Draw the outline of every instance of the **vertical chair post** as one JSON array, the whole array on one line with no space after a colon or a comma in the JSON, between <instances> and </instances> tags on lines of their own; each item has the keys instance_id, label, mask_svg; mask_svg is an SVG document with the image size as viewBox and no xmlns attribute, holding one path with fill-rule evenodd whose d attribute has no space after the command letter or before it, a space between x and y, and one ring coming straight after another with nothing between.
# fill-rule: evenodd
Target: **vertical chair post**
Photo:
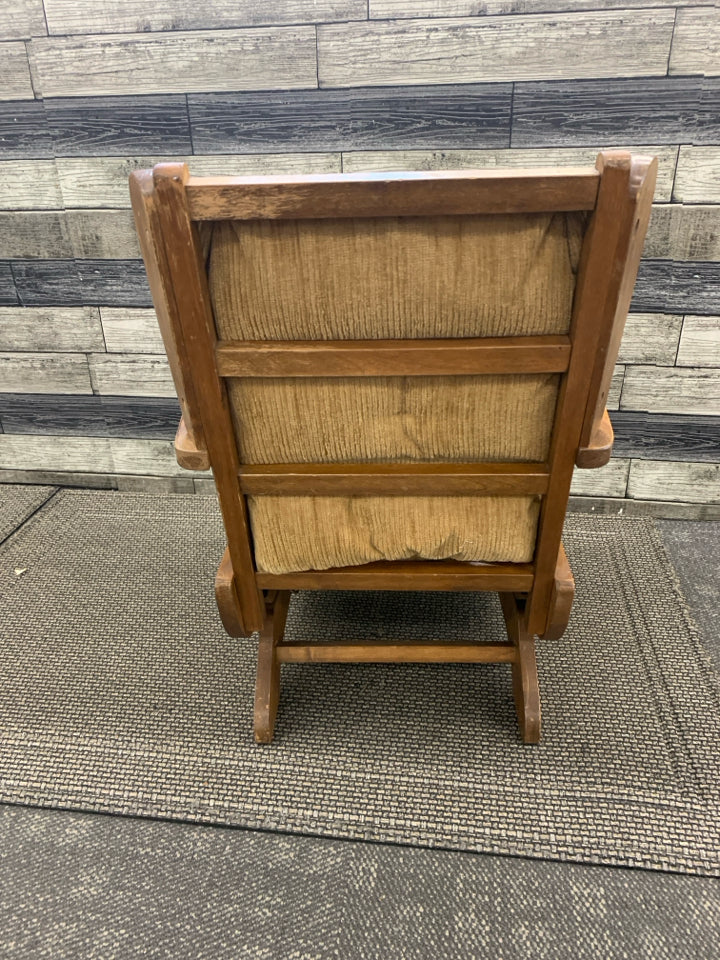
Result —
<instances>
[{"instance_id":1,"label":"vertical chair post","mask_svg":"<svg viewBox=\"0 0 720 960\"><path fill-rule=\"evenodd\" d=\"M277 646L283 638L291 591L278 591L274 597L268 597L259 643L254 712L254 730L255 740L259 743L270 743L273 739L280 692L280 662L277 656Z\"/></svg>"}]
</instances>

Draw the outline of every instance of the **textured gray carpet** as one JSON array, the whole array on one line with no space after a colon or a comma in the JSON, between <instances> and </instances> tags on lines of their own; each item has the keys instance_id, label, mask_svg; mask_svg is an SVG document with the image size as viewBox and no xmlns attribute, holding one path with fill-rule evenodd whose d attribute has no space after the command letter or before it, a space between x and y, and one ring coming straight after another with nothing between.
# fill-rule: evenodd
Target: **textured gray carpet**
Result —
<instances>
[{"instance_id":1,"label":"textured gray carpet","mask_svg":"<svg viewBox=\"0 0 720 960\"><path fill-rule=\"evenodd\" d=\"M541 647L541 678L546 720L544 744L525 748L516 738L507 667L284 667L284 691L276 745L259 749L250 742L254 645L225 638L214 613L211 584L222 541L213 502L202 498L154 497L63 491L9 540L1 554L7 613L1 668L0 708L7 733L2 744L3 798L15 802L123 812L485 851L715 873L719 865L717 755L720 731L717 676L707 664L672 582L672 571L649 521L571 517L566 541L579 585L579 596L567 638ZM483 637L499 635L499 610L487 598L301 594L289 620L295 638L328 634L446 637L453 622L460 637L479 629ZM9 577L15 566L28 567L22 578Z\"/></svg>"},{"instance_id":2,"label":"textured gray carpet","mask_svg":"<svg viewBox=\"0 0 720 960\"><path fill-rule=\"evenodd\" d=\"M49 486L32 486L0 484L0 544L43 504L47 501L57 488Z\"/></svg>"}]
</instances>

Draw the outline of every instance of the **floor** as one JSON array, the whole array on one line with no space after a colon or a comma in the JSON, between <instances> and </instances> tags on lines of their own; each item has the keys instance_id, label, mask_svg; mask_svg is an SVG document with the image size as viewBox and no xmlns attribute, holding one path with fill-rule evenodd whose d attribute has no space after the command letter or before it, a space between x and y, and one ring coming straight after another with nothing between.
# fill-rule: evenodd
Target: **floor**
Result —
<instances>
[{"instance_id":1,"label":"floor","mask_svg":"<svg viewBox=\"0 0 720 960\"><path fill-rule=\"evenodd\" d=\"M490 957L495 958L717 958L720 939L720 883L715 880L653 872L451 852L96 815L0 806L0 953L3 957L374 958ZM717 572L720 567L720 522L657 521L709 653L720 670L720 618L717 608Z\"/></svg>"}]
</instances>

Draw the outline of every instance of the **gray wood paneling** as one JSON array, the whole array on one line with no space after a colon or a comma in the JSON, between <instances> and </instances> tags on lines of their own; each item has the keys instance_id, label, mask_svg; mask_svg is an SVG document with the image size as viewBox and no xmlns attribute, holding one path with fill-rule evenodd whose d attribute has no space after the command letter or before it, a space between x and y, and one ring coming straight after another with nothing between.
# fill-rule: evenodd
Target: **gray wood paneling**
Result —
<instances>
[{"instance_id":1,"label":"gray wood paneling","mask_svg":"<svg viewBox=\"0 0 720 960\"><path fill-rule=\"evenodd\" d=\"M438 17L476 17L509 14L532 14L569 12L605 8L676 7L686 5L712 5L716 0L601 0L519 0L481 0L386 0L369 0L369 15L371 19L388 19Z\"/></svg>"},{"instance_id":2,"label":"gray wood paneling","mask_svg":"<svg viewBox=\"0 0 720 960\"><path fill-rule=\"evenodd\" d=\"M58 211L44 211L10 212L2 211L0 215L0 257L7 259L24 259L37 258L58 259L71 258L73 253L66 227L64 212Z\"/></svg>"},{"instance_id":3,"label":"gray wood paneling","mask_svg":"<svg viewBox=\"0 0 720 960\"><path fill-rule=\"evenodd\" d=\"M622 364L617 364L614 370L609 391L606 405L608 410L612 411L618 409L624 380L625 368Z\"/></svg>"},{"instance_id":4,"label":"gray wood paneling","mask_svg":"<svg viewBox=\"0 0 720 960\"><path fill-rule=\"evenodd\" d=\"M654 9L629 12L590 12L552 16L416 20L318 26L318 74L321 87L376 86L399 83L444 83L589 77L648 76L665 74L675 11Z\"/></svg>"},{"instance_id":5,"label":"gray wood paneling","mask_svg":"<svg viewBox=\"0 0 720 960\"><path fill-rule=\"evenodd\" d=\"M658 500L681 501L693 503L720 504L720 464L658 461L652 460L632 460L628 485L628 493L630 497L648 500Z\"/></svg>"},{"instance_id":6,"label":"gray wood paneling","mask_svg":"<svg viewBox=\"0 0 720 960\"><path fill-rule=\"evenodd\" d=\"M621 457L648 459L703 461L720 461L720 417L675 415L671 414L651 414L628 411L616 411L610 414L615 434L614 454Z\"/></svg>"},{"instance_id":7,"label":"gray wood paneling","mask_svg":"<svg viewBox=\"0 0 720 960\"><path fill-rule=\"evenodd\" d=\"M108 490L118 489L115 477L108 475L52 470L14 469L0 469L0 483L49 484L58 486Z\"/></svg>"},{"instance_id":8,"label":"gray wood paneling","mask_svg":"<svg viewBox=\"0 0 720 960\"><path fill-rule=\"evenodd\" d=\"M154 309L101 307L100 314L105 340L106 348L109 353L165 354L164 347Z\"/></svg>"},{"instance_id":9,"label":"gray wood paneling","mask_svg":"<svg viewBox=\"0 0 720 960\"><path fill-rule=\"evenodd\" d=\"M628 316L618 358L621 363L630 364L655 364L672 366L675 361L683 321L681 315L668 315L653 313L636 313Z\"/></svg>"},{"instance_id":10,"label":"gray wood paneling","mask_svg":"<svg viewBox=\"0 0 720 960\"><path fill-rule=\"evenodd\" d=\"M686 315L683 322L679 349L676 362L678 366L687 366L720 367L720 316L702 316Z\"/></svg>"},{"instance_id":11,"label":"gray wood paneling","mask_svg":"<svg viewBox=\"0 0 720 960\"><path fill-rule=\"evenodd\" d=\"M4 392L15 393L77 394L92 394L87 358L83 355L64 353L0 353L0 383Z\"/></svg>"},{"instance_id":12,"label":"gray wood paneling","mask_svg":"<svg viewBox=\"0 0 720 960\"><path fill-rule=\"evenodd\" d=\"M571 486L572 495L610 497L624 497L626 493L630 463L628 459L613 457L607 465L601 468L589 470L575 469Z\"/></svg>"},{"instance_id":13,"label":"gray wood paneling","mask_svg":"<svg viewBox=\"0 0 720 960\"><path fill-rule=\"evenodd\" d=\"M620 405L620 410L632 410L656 413L669 413L711 415L720 415L720 370L707 368L670 368L638 365L628 366L626 370Z\"/></svg>"},{"instance_id":14,"label":"gray wood paneling","mask_svg":"<svg viewBox=\"0 0 720 960\"><path fill-rule=\"evenodd\" d=\"M191 494L195 493L193 477L189 476L167 477L145 476L116 475L117 490L121 492L142 493L157 495L172 494Z\"/></svg>"},{"instance_id":15,"label":"gray wood paneling","mask_svg":"<svg viewBox=\"0 0 720 960\"><path fill-rule=\"evenodd\" d=\"M80 260L71 262L63 260L24 260L13 262L12 271L19 301L25 305L102 305L151 307L152 303L143 262L134 260Z\"/></svg>"},{"instance_id":16,"label":"gray wood paneling","mask_svg":"<svg viewBox=\"0 0 720 960\"><path fill-rule=\"evenodd\" d=\"M203 476L203 474L192 471L185 471L177 463L172 442L160 440L128 439L113 438L108 441L113 462L113 471L117 474L125 474L145 476L177 476L191 479L195 476Z\"/></svg>"},{"instance_id":17,"label":"gray wood paneling","mask_svg":"<svg viewBox=\"0 0 720 960\"><path fill-rule=\"evenodd\" d=\"M0 438L0 462L5 470L60 471L98 473L110 474L114 471L109 439L92 437L52 437L3 434Z\"/></svg>"},{"instance_id":18,"label":"gray wood paneling","mask_svg":"<svg viewBox=\"0 0 720 960\"><path fill-rule=\"evenodd\" d=\"M645 257L660 259L717 261L720 257L720 206L702 205L672 205L654 206L644 251Z\"/></svg>"},{"instance_id":19,"label":"gray wood paneling","mask_svg":"<svg viewBox=\"0 0 720 960\"><path fill-rule=\"evenodd\" d=\"M55 162L49 159L48 160L12 160L0 161L0 209L8 210L61 209L63 205Z\"/></svg>"},{"instance_id":20,"label":"gray wood paneling","mask_svg":"<svg viewBox=\"0 0 720 960\"><path fill-rule=\"evenodd\" d=\"M71 245L72 255L81 259L135 259L141 256L137 235L131 210L68 210L65 215Z\"/></svg>"},{"instance_id":21,"label":"gray wood paneling","mask_svg":"<svg viewBox=\"0 0 720 960\"><path fill-rule=\"evenodd\" d=\"M255 0L214 0L210 3L198 3L193 0L154 0L153 4L142 0L95 0L92 4L80 3L76 0L44 0L50 34L95 34L132 32L201 30L268 25L295 24L357 19L365 19L367 11L366 0L273 0L268 3Z\"/></svg>"},{"instance_id":22,"label":"gray wood paneling","mask_svg":"<svg viewBox=\"0 0 720 960\"><path fill-rule=\"evenodd\" d=\"M688 203L720 203L720 146L698 146L682 145L680 149L673 194L673 199Z\"/></svg>"},{"instance_id":23,"label":"gray wood paneling","mask_svg":"<svg viewBox=\"0 0 720 960\"><path fill-rule=\"evenodd\" d=\"M14 278L9 263L5 261L0 261L0 304L5 305L12 305L18 303L18 299L15 286Z\"/></svg>"},{"instance_id":24,"label":"gray wood paneling","mask_svg":"<svg viewBox=\"0 0 720 960\"><path fill-rule=\"evenodd\" d=\"M678 10L673 39L668 73L684 75L693 74L720 75L720 15L717 7L694 7Z\"/></svg>"},{"instance_id":25,"label":"gray wood paneling","mask_svg":"<svg viewBox=\"0 0 720 960\"><path fill-rule=\"evenodd\" d=\"M0 159L52 158L54 154L52 137L50 133L44 104L38 101L0 102Z\"/></svg>"},{"instance_id":26,"label":"gray wood paneling","mask_svg":"<svg viewBox=\"0 0 720 960\"><path fill-rule=\"evenodd\" d=\"M0 312L0 351L61 352L75 352L104 350L105 346L98 308L92 307L1 307Z\"/></svg>"},{"instance_id":27,"label":"gray wood paneling","mask_svg":"<svg viewBox=\"0 0 720 960\"><path fill-rule=\"evenodd\" d=\"M0 4L0 38L7 40L18 40L47 34L42 0L9 0Z\"/></svg>"},{"instance_id":28,"label":"gray wood paneling","mask_svg":"<svg viewBox=\"0 0 720 960\"><path fill-rule=\"evenodd\" d=\"M715 263L707 263L698 261L674 263L666 260L646 260L641 262L632 302L632 311L637 312L658 312L681 313L686 311L697 314L720 314L720 271Z\"/></svg>"},{"instance_id":29,"label":"gray wood paneling","mask_svg":"<svg viewBox=\"0 0 720 960\"><path fill-rule=\"evenodd\" d=\"M0 394L0 425L5 433L72 436L93 436L173 440L176 433L180 416L180 408L176 399L150 398L131 398L108 396L17 394Z\"/></svg>"},{"instance_id":30,"label":"gray wood paneling","mask_svg":"<svg viewBox=\"0 0 720 960\"><path fill-rule=\"evenodd\" d=\"M101 395L175 397L175 390L166 356L150 355L139 355L129 356L110 354L92 354L89 359L92 382L95 392Z\"/></svg>"},{"instance_id":31,"label":"gray wood paneling","mask_svg":"<svg viewBox=\"0 0 720 960\"><path fill-rule=\"evenodd\" d=\"M0 42L0 100L28 100L34 97L33 85L31 81L28 57L25 43L21 41L17 42Z\"/></svg>"},{"instance_id":32,"label":"gray wood paneling","mask_svg":"<svg viewBox=\"0 0 720 960\"><path fill-rule=\"evenodd\" d=\"M317 86L315 28L309 26L241 30L201 31L173 34L139 34L98 37L47 38L33 41L35 63L43 97L93 96L207 91L308 88Z\"/></svg>"}]
</instances>

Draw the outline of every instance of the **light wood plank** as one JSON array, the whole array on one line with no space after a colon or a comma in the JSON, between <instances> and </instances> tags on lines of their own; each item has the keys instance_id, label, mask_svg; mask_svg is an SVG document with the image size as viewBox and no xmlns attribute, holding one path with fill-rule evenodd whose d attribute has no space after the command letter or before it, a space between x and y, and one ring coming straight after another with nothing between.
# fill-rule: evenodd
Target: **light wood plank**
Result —
<instances>
[{"instance_id":1,"label":"light wood plank","mask_svg":"<svg viewBox=\"0 0 720 960\"><path fill-rule=\"evenodd\" d=\"M720 504L720 464L659 461L660 460L632 460L628 486L628 496L637 499L655 501L678 501L690 503Z\"/></svg>"},{"instance_id":2,"label":"light wood plank","mask_svg":"<svg viewBox=\"0 0 720 960\"><path fill-rule=\"evenodd\" d=\"M117 490L121 492L142 493L157 495L170 494L191 494L195 493L193 478L187 476L173 477L119 475L115 478Z\"/></svg>"},{"instance_id":3,"label":"light wood plank","mask_svg":"<svg viewBox=\"0 0 720 960\"><path fill-rule=\"evenodd\" d=\"M631 12L593 12L574 14L480 18L374 22L366 24L322 25L318 29L318 63L320 87L378 86L386 84L453 83L488 81L665 75L675 11L654 9Z\"/></svg>"},{"instance_id":4,"label":"light wood plank","mask_svg":"<svg viewBox=\"0 0 720 960\"><path fill-rule=\"evenodd\" d=\"M167 359L163 356L151 356L139 355L133 356L92 354L89 359L93 387L98 394L105 395L163 397L175 397L176 393Z\"/></svg>"},{"instance_id":5,"label":"light wood plank","mask_svg":"<svg viewBox=\"0 0 720 960\"><path fill-rule=\"evenodd\" d=\"M0 212L0 259L67 259L72 257L72 250L67 230L64 213L60 211L44 211L10 212L6 211Z\"/></svg>"},{"instance_id":6,"label":"light wood plank","mask_svg":"<svg viewBox=\"0 0 720 960\"><path fill-rule=\"evenodd\" d=\"M107 352L115 353L165 354L163 342L154 309L114 307L100 307L100 315Z\"/></svg>"},{"instance_id":7,"label":"light wood plank","mask_svg":"<svg viewBox=\"0 0 720 960\"><path fill-rule=\"evenodd\" d=\"M621 410L634 410L655 413L667 413L720 415L720 370L708 368L669 368L646 366L628 366L626 370L620 406Z\"/></svg>"},{"instance_id":8,"label":"light wood plank","mask_svg":"<svg viewBox=\"0 0 720 960\"><path fill-rule=\"evenodd\" d=\"M187 92L309 88L317 86L315 35L314 26L216 31L201 31L175 34L111 35L100 37L45 38L33 42L36 67L43 97L60 97Z\"/></svg>"},{"instance_id":9,"label":"light wood plank","mask_svg":"<svg viewBox=\"0 0 720 960\"><path fill-rule=\"evenodd\" d=\"M342 157L343 172L478 169L501 167L521 168L594 165L598 153L601 148L602 144L597 147L482 150L478 149L418 150L376 150L343 152ZM658 179L655 194L656 201L670 201L678 152L678 146L645 146L622 146L617 149L627 150L633 154L647 154L658 157Z\"/></svg>"},{"instance_id":10,"label":"light wood plank","mask_svg":"<svg viewBox=\"0 0 720 960\"><path fill-rule=\"evenodd\" d=\"M624 497L626 493L630 464L630 459L613 457L605 466L595 469L575 469L571 486L571 495L578 496Z\"/></svg>"},{"instance_id":11,"label":"light wood plank","mask_svg":"<svg viewBox=\"0 0 720 960\"><path fill-rule=\"evenodd\" d=\"M188 164L194 176L226 175L235 176L250 176L268 174L286 175L309 173L332 173L341 171L340 155L336 153L292 153L288 154L270 153L272 154L192 156L177 157L160 155L140 157L99 157L59 158L56 162L64 204L68 208L130 208L128 177L133 170L152 168L156 163L176 160Z\"/></svg>"},{"instance_id":12,"label":"light wood plank","mask_svg":"<svg viewBox=\"0 0 720 960\"><path fill-rule=\"evenodd\" d=\"M621 364L652 364L672 366L675 362L683 322L682 315L669 315L654 313L635 313L628 316L620 348L618 359Z\"/></svg>"},{"instance_id":13,"label":"light wood plank","mask_svg":"<svg viewBox=\"0 0 720 960\"><path fill-rule=\"evenodd\" d=\"M92 394L92 390L87 359L84 355L69 354L35 353L18 353L0 354L0 383L2 391L10 393L49 394Z\"/></svg>"},{"instance_id":14,"label":"light wood plank","mask_svg":"<svg viewBox=\"0 0 720 960\"><path fill-rule=\"evenodd\" d=\"M707 76L720 76L720 18L717 8L692 7L678 10L668 71L670 75L703 74Z\"/></svg>"},{"instance_id":15,"label":"light wood plank","mask_svg":"<svg viewBox=\"0 0 720 960\"><path fill-rule=\"evenodd\" d=\"M700 316L686 315L683 321L682 330L677 358L677 366L704 367L720 367L720 316Z\"/></svg>"},{"instance_id":16,"label":"light wood plank","mask_svg":"<svg viewBox=\"0 0 720 960\"><path fill-rule=\"evenodd\" d=\"M6 40L19 40L47 34L42 0L11 0L13 1L0 3L0 37Z\"/></svg>"},{"instance_id":17,"label":"light wood plank","mask_svg":"<svg viewBox=\"0 0 720 960\"><path fill-rule=\"evenodd\" d=\"M366 0L273 0L269 2L254 0L214 0L210 3L198 3L193 0L155 0L150 4L143 0L94 0L93 4L80 3L76 0L44 0L50 35L202 30L289 24L297 24L366 19Z\"/></svg>"},{"instance_id":18,"label":"light wood plank","mask_svg":"<svg viewBox=\"0 0 720 960\"><path fill-rule=\"evenodd\" d=\"M186 477L191 480L196 474L180 467L175 458L173 443L169 441L136 439L118 439L114 438L108 441L113 464L113 472L119 474L142 475L168 477ZM201 472L196 476L202 476Z\"/></svg>"},{"instance_id":19,"label":"light wood plank","mask_svg":"<svg viewBox=\"0 0 720 960\"><path fill-rule=\"evenodd\" d=\"M140 259L141 253L131 210L104 210L67 210L65 216L73 256L79 259Z\"/></svg>"},{"instance_id":20,"label":"light wood plank","mask_svg":"<svg viewBox=\"0 0 720 960\"><path fill-rule=\"evenodd\" d=\"M615 368L612 377L606 405L606 409L611 411L619 409L621 393L622 391L625 373L625 366L619 363Z\"/></svg>"},{"instance_id":21,"label":"light wood plank","mask_svg":"<svg viewBox=\"0 0 720 960\"><path fill-rule=\"evenodd\" d=\"M105 438L56 437L1 434L0 439L0 462L5 470L54 471L85 472L95 474L111 474L113 470L113 461L110 449L110 441Z\"/></svg>"},{"instance_id":22,"label":"light wood plank","mask_svg":"<svg viewBox=\"0 0 720 960\"><path fill-rule=\"evenodd\" d=\"M654 205L644 252L645 258L660 259L714 261L720 260L720 206L712 205L673 205Z\"/></svg>"},{"instance_id":23,"label":"light wood plank","mask_svg":"<svg viewBox=\"0 0 720 960\"><path fill-rule=\"evenodd\" d=\"M1 42L0 47L0 101L27 100L32 100L35 95L31 79L27 51L24 42Z\"/></svg>"},{"instance_id":24,"label":"light wood plank","mask_svg":"<svg viewBox=\"0 0 720 960\"><path fill-rule=\"evenodd\" d=\"M720 203L720 146L698 146L682 145L679 150L679 156L673 194L675 200L688 203Z\"/></svg>"},{"instance_id":25,"label":"light wood plank","mask_svg":"<svg viewBox=\"0 0 720 960\"><path fill-rule=\"evenodd\" d=\"M28 351L35 352L48 351L53 353L104 350L105 344L97 307L1 307L0 312L0 351Z\"/></svg>"},{"instance_id":26,"label":"light wood plank","mask_svg":"<svg viewBox=\"0 0 720 960\"><path fill-rule=\"evenodd\" d=\"M437 17L483 17L513 13L524 14L555 13L611 8L676 7L687 5L712 5L716 0L601 0L547 0L481 0L386 0L369 0L369 15L371 19L391 19Z\"/></svg>"},{"instance_id":27,"label":"light wood plank","mask_svg":"<svg viewBox=\"0 0 720 960\"><path fill-rule=\"evenodd\" d=\"M24 210L47 209L58 210L64 207L54 160L7 160L0 163L0 210Z\"/></svg>"}]
</instances>

